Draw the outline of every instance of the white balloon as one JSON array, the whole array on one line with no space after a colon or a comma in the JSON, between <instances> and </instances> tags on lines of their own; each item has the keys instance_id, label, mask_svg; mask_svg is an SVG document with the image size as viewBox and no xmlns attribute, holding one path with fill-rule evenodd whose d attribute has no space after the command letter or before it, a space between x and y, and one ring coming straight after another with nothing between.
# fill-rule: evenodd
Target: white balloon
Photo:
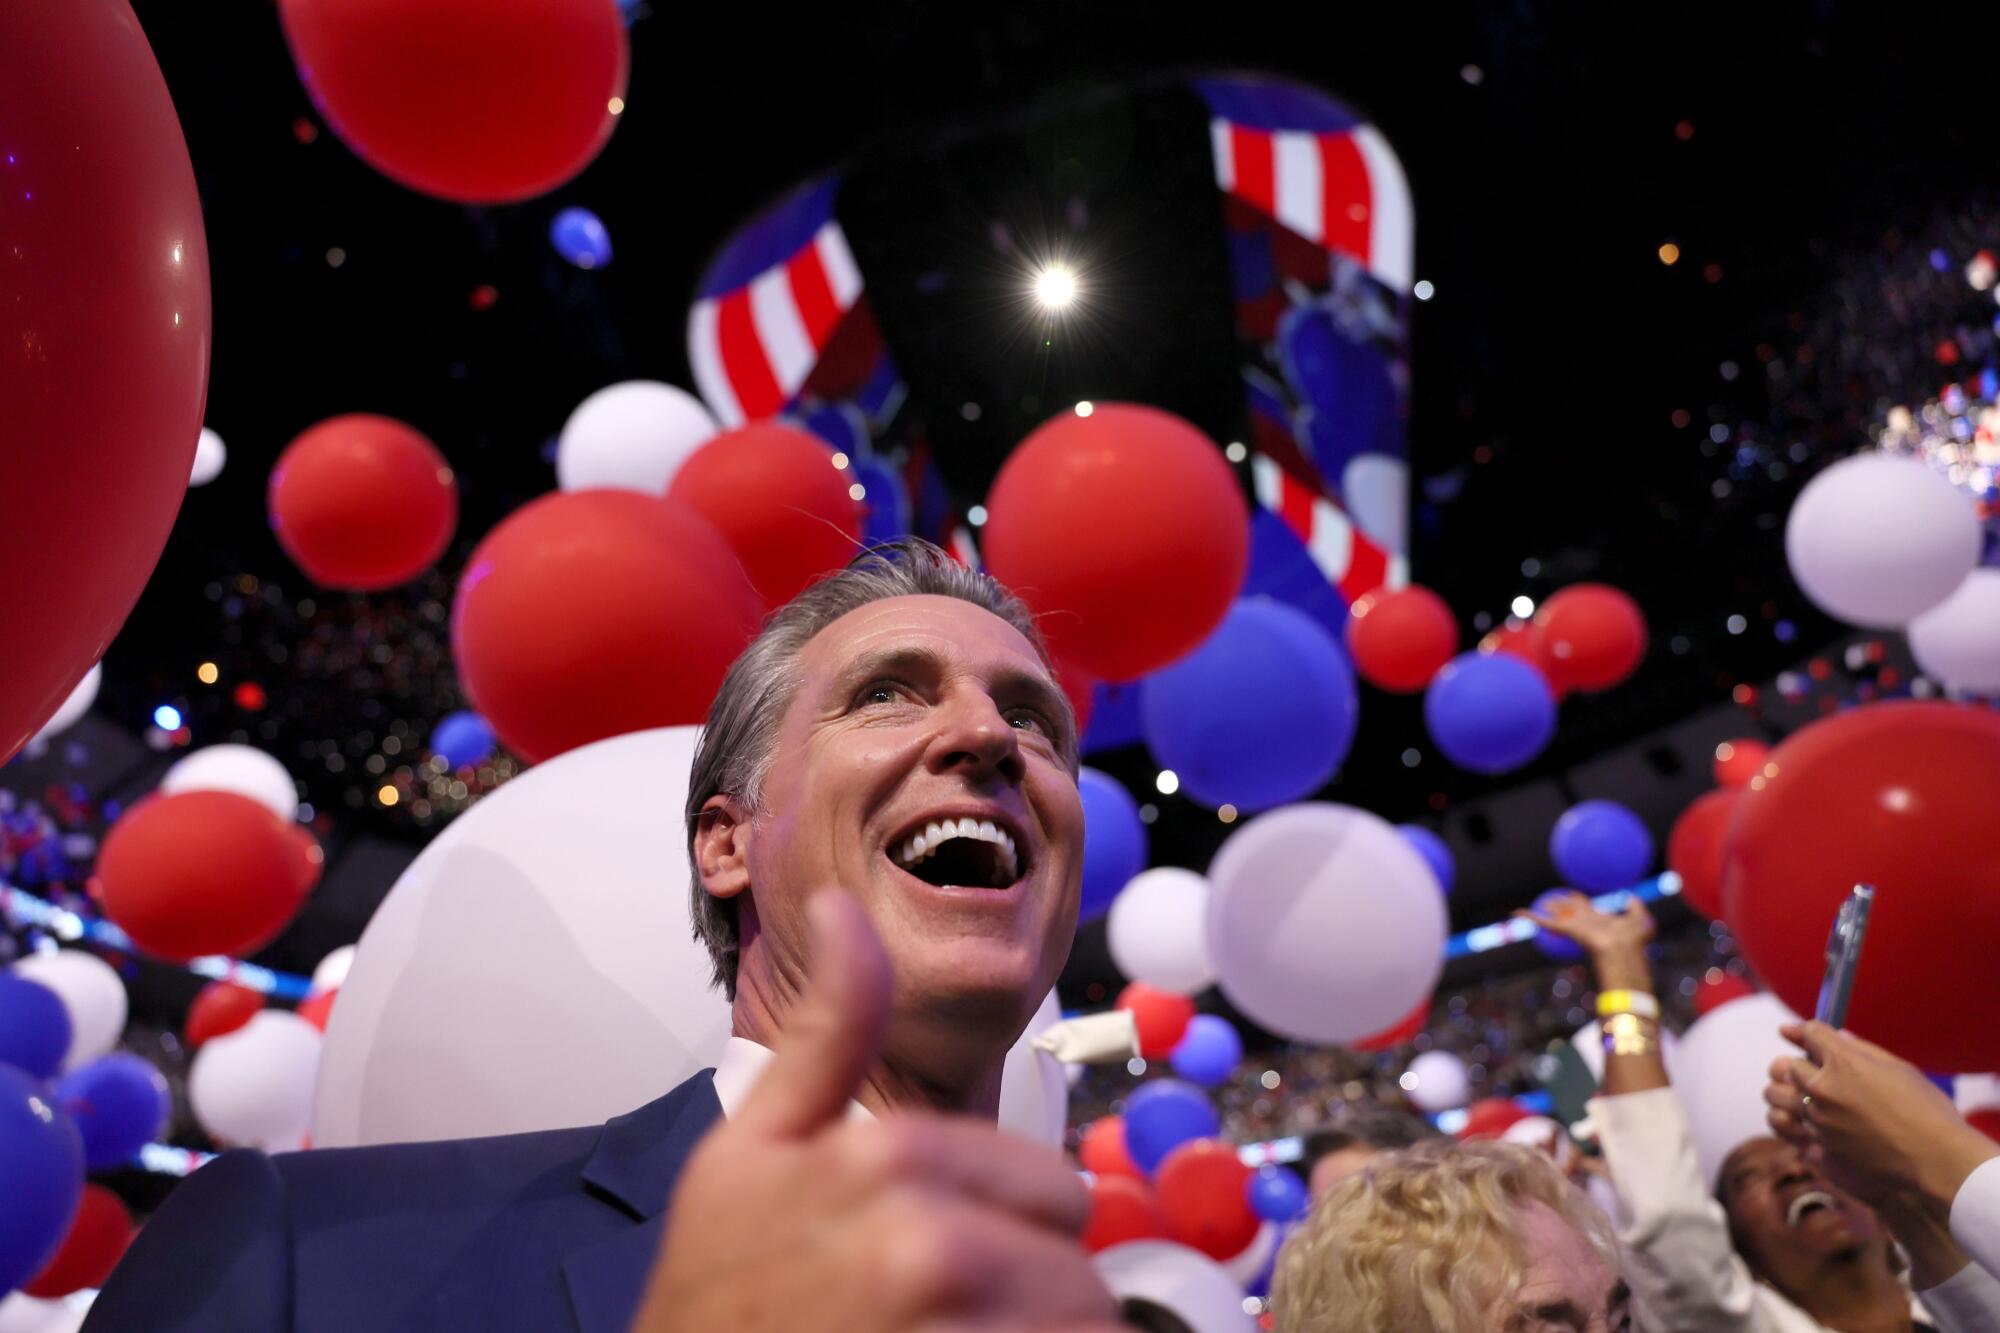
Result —
<instances>
[{"instance_id":1,"label":"white balloon","mask_svg":"<svg viewBox=\"0 0 2000 1333\"><path fill-rule=\"evenodd\" d=\"M1703 1177L1712 1185L1725 1157L1745 1140L1770 1134L1762 1095L1771 1062L1781 1056L1796 1056L1799 1051L1778 1034L1779 1024L1800 1021L1777 997L1762 992L1723 1005L1697 1020L1684 1034L1673 1084L1688 1112Z\"/></svg>"},{"instance_id":2,"label":"white balloon","mask_svg":"<svg viewBox=\"0 0 2000 1333\"><path fill-rule=\"evenodd\" d=\"M159 787L162 793L173 794L199 790L229 791L256 800L288 822L297 818L299 800L295 781L282 763L270 755L248 745L224 743L192 751L169 768Z\"/></svg>"},{"instance_id":3,"label":"white balloon","mask_svg":"<svg viewBox=\"0 0 2000 1333\"><path fill-rule=\"evenodd\" d=\"M66 1306L60 1301L37 1299L18 1292L0 1298L0 1333L54 1333L63 1326L60 1320L66 1313Z\"/></svg>"},{"instance_id":4,"label":"white balloon","mask_svg":"<svg viewBox=\"0 0 2000 1333\"><path fill-rule=\"evenodd\" d=\"M1167 1241L1143 1240L1112 1246L1098 1253L1093 1261L1099 1275L1114 1296L1121 1301L1142 1301L1174 1313L1192 1333L1245 1333L1255 1327L1253 1319L1243 1308L1244 1292L1238 1281L1212 1259L1190 1248Z\"/></svg>"},{"instance_id":5,"label":"white balloon","mask_svg":"<svg viewBox=\"0 0 2000 1333\"><path fill-rule=\"evenodd\" d=\"M1444 1051L1426 1051L1413 1058L1400 1083L1413 1104L1425 1112L1434 1113L1463 1107L1470 1098L1471 1086L1467 1067L1458 1055Z\"/></svg>"},{"instance_id":6,"label":"white balloon","mask_svg":"<svg viewBox=\"0 0 2000 1333\"><path fill-rule=\"evenodd\" d=\"M1123 976L1178 994L1191 996L1214 983L1215 974L1209 955L1206 924L1211 893L1207 879L1192 871L1173 866L1147 870L1134 877L1113 900L1107 918L1107 940L1111 957Z\"/></svg>"},{"instance_id":7,"label":"white balloon","mask_svg":"<svg viewBox=\"0 0 2000 1333\"><path fill-rule=\"evenodd\" d=\"M329 1021L313 1127L315 1145L330 1147L514 1133L602 1122L644 1104L717 1060L730 1033L730 1005L711 983L710 958L688 929L689 875L680 820L697 728L679 727L632 733L576 749L531 768L454 820L405 871L367 926ZM1009 1056L1002 1088L1003 1126L1048 1144L1061 1141L1067 1081L1054 1058L1026 1049L1029 1037L1060 1017L1050 996Z\"/></svg>"},{"instance_id":8,"label":"white balloon","mask_svg":"<svg viewBox=\"0 0 2000 1333\"><path fill-rule=\"evenodd\" d=\"M1251 1242L1241 1253L1220 1262L1221 1267L1240 1286L1246 1287L1263 1272L1272 1260L1283 1237L1283 1229L1279 1224L1266 1220Z\"/></svg>"},{"instance_id":9,"label":"white balloon","mask_svg":"<svg viewBox=\"0 0 2000 1333\"><path fill-rule=\"evenodd\" d=\"M67 730L82 718L94 703L99 691L102 673L101 664L93 664L52 716L35 734L29 743L47 742Z\"/></svg>"},{"instance_id":10,"label":"white balloon","mask_svg":"<svg viewBox=\"0 0 2000 1333\"><path fill-rule=\"evenodd\" d=\"M1982 568L1974 569L1948 597L1909 623L1908 638L1916 664L1927 674L1958 690L1981 694L2000 694L2000 569Z\"/></svg>"},{"instance_id":11,"label":"white balloon","mask_svg":"<svg viewBox=\"0 0 2000 1333\"><path fill-rule=\"evenodd\" d=\"M1208 949L1223 992L1260 1026L1293 1039L1330 1044L1362 1039L1394 1026L1433 991L1442 969L1447 923L1444 900L1424 859L1395 828L1370 812L1331 803L1304 803L1254 818L1225 842L1209 867Z\"/></svg>"},{"instance_id":12,"label":"white balloon","mask_svg":"<svg viewBox=\"0 0 2000 1333\"><path fill-rule=\"evenodd\" d=\"M125 985L114 970L95 955L80 949L65 949L50 953L34 953L24 956L11 968L16 974L46 986L57 994L68 1013L73 1034L62 1068L70 1071L113 1050L122 1034L129 1011Z\"/></svg>"},{"instance_id":13,"label":"white balloon","mask_svg":"<svg viewBox=\"0 0 2000 1333\"><path fill-rule=\"evenodd\" d=\"M641 379L612 385L592 393L571 413L558 439L556 467L560 489L570 491L609 487L662 495L683 461L720 429L700 400L676 386Z\"/></svg>"},{"instance_id":14,"label":"white balloon","mask_svg":"<svg viewBox=\"0 0 2000 1333\"><path fill-rule=\"evenodd\" d=\"M325 956L313 971L310 986L311 993L318 994L339 989L343 984L351 968L356 952L356 945L346 945L335 949Z\"/></svg>"},{"instance_id":15,"label":"white balloon","mask_svg":"<svg viewBox=\"0 0 2000 1333\"><path fill-rule=\"evenodd\" d=\"M1978 564L1982 545L1981 527L1971 499L1923 461L1871 451L1842 460L1821 472L1798 494L1786 522L1786 551L1792 575L1806 595L1826 613L1857 626L1881 629L1900 628L1948 597Z\"/></svg>"},{"instance_id":16,"label":"white balloon","mask_svg":"<svg viewBox=\"0 0 2000 1333\"><path fill-rule=\"evenodd\" d=\"M218 477L224 468L227 458L227 451L221 436L204 426L199 433L197 446L192 465L189 483L190 488L204 486Z\"/></svg>"},{"instance_id":17,"label":"white balloon","mask_svg":"<svg viewBox=\"0 0 2000 1333\"><path fill-rule=\"evenodd\" d=\"M1594 1080L1601 1084L1603 1080L1605 1059L1602 1028L1598 1020L1591 1020L1572 1035L1571 1042L1589 1069ZM1676 1078L1680 1053L1680 1040L1673 1032L1661 1027L1663 1053L1670 1079Z\"/></svg>"},{"instance_id":18,"label":"white balloon","mask_svg":"<svg viewBox=\"0 0 2000 1333\"><path fill-rule=\"evenodd\" d=\"M1362 452L1349 460L1342 472L1341 492L1352 518L1361 531L1386 551L1396 553L1408 550L1408 464L1404 461L1386 453Z\"/></svg>"},{"instance_id":19,"label":"white balloon","mask_svg":"<svg viewBox=\"0 0 2000 1333\"><path fill-rule=\"evenodd\" d=\"M1992 1074L1958 1075L1954 1080L1953 1091L1955 1104L1963 1115L1980 1109L2000 1108L2000 1077Z\"/></svg>"},{"instance_id":20,"label":"white balloon","mask_svg":"<svg viewBox=\"0 0 2000 1333\"><path fill-rule=\"evenodd\" d=\"M298 1150L311 1125L316 1075L323 1047L321 1034L311 1023L291 1011L267 1009L255 1014L244 1027L205 1042L196 1053L187 1080L188 1099L196 1120L209 1135L224 1144L274 1151Z\"/></svg>"}]
</instances>

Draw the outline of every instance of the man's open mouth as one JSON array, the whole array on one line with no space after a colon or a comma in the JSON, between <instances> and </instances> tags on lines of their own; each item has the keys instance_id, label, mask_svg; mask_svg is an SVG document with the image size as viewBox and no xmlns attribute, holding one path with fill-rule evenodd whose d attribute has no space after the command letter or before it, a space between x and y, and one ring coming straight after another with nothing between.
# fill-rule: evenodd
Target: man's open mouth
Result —
<instances>
[{"instance_id":1,"label":"man's open mouth","mask_svg":"<svg viewBox=\"0 0 2000 1333\"><path fill-rule=\"evenodd\" d=\"M912 875L932 885L1002 889L1018 881L1024 869L1015 838L1009 830L988 819L962 818L933 820L892 846L888 853L893 861Z\"/></svg>"},{"instance_id":2,"label":"man's open mouth","mask_svg":"<svg viewBox=\"0 0 2000 1333\"><path fill-rule=\"evenodd\" d=\"M1827 1193L1815 1190L1802 1193L1793 1199L1787 1209L1786 1220L1788 1227L1797 1228L1809 1214L1823 1209L1832 1211L1836 1206L1836 1201Z\"/></svg>"}]
</instances>

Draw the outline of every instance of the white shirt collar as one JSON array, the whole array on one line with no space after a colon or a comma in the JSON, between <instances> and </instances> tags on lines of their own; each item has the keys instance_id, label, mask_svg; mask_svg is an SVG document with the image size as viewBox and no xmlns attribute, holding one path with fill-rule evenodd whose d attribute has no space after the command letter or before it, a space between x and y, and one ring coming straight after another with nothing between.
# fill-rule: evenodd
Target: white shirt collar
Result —
<instances>
[{"instance_id":1,"label":"white shirt collar","mask_svg":"<svg viewBox=\"0 0 2000 1333\"><path fill-rule=\"evenodd\" d=\"M714 1089L725 1118L731 1119L774 1054L769 1048L749 1039L731 1035L715 1067L713 1077ZM849 1100L848 1120L874 1120L873 1114L857 1101Z\"/></svg>"}]
</instances>

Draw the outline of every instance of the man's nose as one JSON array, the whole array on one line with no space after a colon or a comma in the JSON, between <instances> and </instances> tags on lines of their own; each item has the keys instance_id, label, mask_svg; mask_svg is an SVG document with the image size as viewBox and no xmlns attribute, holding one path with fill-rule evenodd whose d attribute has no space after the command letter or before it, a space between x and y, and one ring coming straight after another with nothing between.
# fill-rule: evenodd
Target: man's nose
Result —
<instances>
[{"instance_id":1,"label":"man's nose","mask_svg":"<svg viewBox=\"0 0 2000 1333\"><path fill-rule=\"evenodd\" d=\"M992 773L1011 783L1020 783L1026 774L1017 734L990 696L979 690L965 690L948 697L936 714L939 724L933 743L933 768L943 772L957 771L979 778Z\"/></svg>"}]
</instances>

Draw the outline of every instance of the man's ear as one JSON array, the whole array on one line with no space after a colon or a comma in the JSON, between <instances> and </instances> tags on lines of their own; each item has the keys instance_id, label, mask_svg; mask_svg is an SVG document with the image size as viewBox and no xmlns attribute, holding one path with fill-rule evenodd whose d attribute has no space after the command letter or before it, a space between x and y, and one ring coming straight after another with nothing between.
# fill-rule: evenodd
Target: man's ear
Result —
<instances>
[{"instance_id":1,"label":"man's ear","mask_svg":"<svg viewBox=\"0 0 2000 1333\"><path fill-rule=\"evenodd\" d=\"M748 810L732 796L717 794L706 801L699 814L694 842L695 857L703 890L717 899L731 899L751 886L747 859L752 829Z\"/></svg>"}]
</instances>

